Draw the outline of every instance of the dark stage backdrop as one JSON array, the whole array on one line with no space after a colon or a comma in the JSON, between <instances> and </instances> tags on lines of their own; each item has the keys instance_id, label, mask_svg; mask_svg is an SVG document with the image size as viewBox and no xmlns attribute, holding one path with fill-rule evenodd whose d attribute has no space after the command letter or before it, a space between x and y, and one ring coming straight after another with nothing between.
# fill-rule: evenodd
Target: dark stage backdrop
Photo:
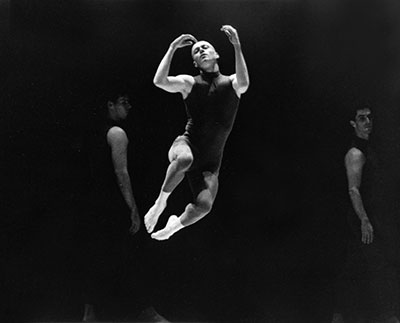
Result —
<instances>
[{"instance_id":1,"label":"dark stage backdrop","mask_svg":"<svg viewBox=\"0 0 400 323\"><path fill-rule=\"evenodd\" d=\"M332 309L331 285L342 263L346 238L344 213L347 203L343 158L351 131L347 114L355 103L369 102L376 115L374 141L384 161L387 204L395 215L399 209L400 143L399 89L400 37L400 5L396 0L220 1L150 1L17 0L1 2L0 99L1 242L2 276L2 314L9 320L80 320L82 308L79 292L79 245L74 239L79 222L84 216L88 178L87 161L82 142L89 112L101 87L118 76L131 84L133 149L130 155L130 166L135 194L140 211L143 216L157 196L168 163L167 152L172 141L184 129L185 113L181 97L158 90L151 82L155 71L170 42L182 33L190 33L215 45L220 55L220 68L224 74L234 73L234 53L231 45L219 28L224 24L231 24L238 30L251 79L250 89L242 98L236 122L226 147L220 178L220 190L213 212L197 224L180 232L168 242L149 242L154 268L164 277L159 289L162 313L173 321L252 322L328 322ZM170 74L195 73L189 49L177 50ZM179 212L191 197L186 182L174 194L166 213ZM121 320L129 316L129 311L116 311L115 300L110 299L110 319Z\"/></svg>"}]
</instances>

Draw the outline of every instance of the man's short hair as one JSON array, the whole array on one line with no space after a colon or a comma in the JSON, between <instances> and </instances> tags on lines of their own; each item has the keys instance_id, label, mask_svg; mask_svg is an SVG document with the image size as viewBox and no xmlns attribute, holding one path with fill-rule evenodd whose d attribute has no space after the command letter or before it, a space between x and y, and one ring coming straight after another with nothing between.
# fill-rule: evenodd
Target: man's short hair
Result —
<instances>
[{"instance_id":1,"label":"man's short hair","mask_svg":"<svg viewBox=\"0 0 400 323\"><path fill-rule=\"evenodd\" d=\"M108 101L116 102L118 98L124 95L129 95L132 90L133 89L129 86L129 82L123 79L116 77L98 76L93 82L88 90L87 96L88 96L86 101L89 107L90 107L88 112L95 118L104 118L108 113L107 105Z\"/></svg>"},{"instance_id":2,"label":"man's short hair","mask_svg":"<svg viewBox=\"0 0 400 323\"><path fill-rule=\"evenodd\" d=\"M129 92L132 90L129 85L127 81L122 79L107 79L99 88L97 94L98 94L97 101L102 107L107 107L107 101L116 102L118 98L125 95L129 95Z\"/></svg>"},{"instance_id":3,"label":"man's short hair","mask_svg":"<svg viewBox=\"0 0 400 323\"><path fill-rule=\"evenodd\" d=\"M348 119L349 120L355 121L355 117L356 117L358 111L366 109L368 109L372 110L371 105L369 101L357 101L351 108L349 112Z\"/></svg>"}]
</instances>

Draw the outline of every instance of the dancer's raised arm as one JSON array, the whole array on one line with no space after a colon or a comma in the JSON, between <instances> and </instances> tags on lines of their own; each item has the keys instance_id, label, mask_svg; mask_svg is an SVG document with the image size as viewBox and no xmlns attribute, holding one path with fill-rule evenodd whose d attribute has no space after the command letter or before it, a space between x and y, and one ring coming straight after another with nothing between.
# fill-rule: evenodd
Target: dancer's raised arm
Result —
<instances>
[{"instance_id":1,"label":"dancer's raised arm","mask_svg":"<svg viewBox=\"0 0 400 323\"><path fill-rule=\"evenodd\" d=\"M190 90L194 82L193 76L187 75L169 76L169 72L172 59L174 54L177 49L192 45L197 42L196 38L189 34L183 34L174 40L170 45L166 53L160 63L157 70L153 80L154 84L158 87L168 92L173 93L178 93L187 94Z\"/></svg>"}]
</instances>

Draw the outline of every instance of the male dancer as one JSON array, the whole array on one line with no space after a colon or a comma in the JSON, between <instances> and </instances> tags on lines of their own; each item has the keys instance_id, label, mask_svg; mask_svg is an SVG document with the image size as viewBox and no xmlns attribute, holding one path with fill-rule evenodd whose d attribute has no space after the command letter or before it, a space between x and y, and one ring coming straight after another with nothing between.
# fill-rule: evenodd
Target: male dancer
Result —
<instances>
[{"instance_id":1,"label":"male dancer","mask_svg":"<svg viewBox=\"0 0 400 323\"><path fill-rule=\"evenodd\" d=\"M93 131L88 138L88 147L90 159L90 167L92 182L90 205L88 213L82 220L88 221L87 230L84 230L87 242L87 249L85 249L84 299L85 305L83 321L88 322L96 320L97 309L101 308L100 304L106 299L113 298L111 291L118 289L121 293L123 282L128 283L123 278L123 274L128 258L129 240L128 227L131 234L136 235L140 228L140 219L132 188L131 179L128 167L129 126L127 120L131 107L125 86L116 81L115 84L109 84L100 97L101 109L97 114ZM158 314L150 304L150 300L147 294L142 293L129 298L133 307L146 306L145 310L140 314L140 320L148 322L168 322L165 318ZM135 252L135 271L139 272L141 267L146 266L145 261ZM140 281L139 276L129 278L133 281Z\"/></svg>"},{"instance_id":2,"label":"male dancer","mask_svg":"<svg viewBox=\"0 0 400 323\"><path fill-rule=\"evenodd\" d=\"M227 36L234 47L235 55L235 69L236 73L229 76L222 75L219 70L218 61L219 56L214 47L208 41L197 41L195 37L189 34L184 34L175 39L170 45L157 70L154 79L154 85L170 93L181 93L185 104L188 120L184 134L176 138L171 147L168 154L170 162L160 193L155 203L145 216L144 222L148 232L152 233L160 215L166 207L168 197L186 175L189 181L194 198L193 202L187 205L180 217L172 215L169 219L165 228L152 234L152 238L159 240L165 240L181 229L198 221L210 212L218 190L218 176L225 144L233 125L237 111L240 97L247 89L249 85L249 77L237 31L232 26L224 25L221 29ZM200 74L194 77L189 75L168 76L170 65L176 49L192 45L191 52L194 66L199 69Z\"/></svg>"},{"instance_id":3,"label":"male dancer","mask_svg":"<svg viewBox=\"0 0 400 323\"><path fill-rule=\"evenodd\" d=\"M387 242L392 239L391 228L387 228L383 202L380 198L382 188L380 184L382 178L379 174L380 169L378 161L369 143L372 126L372 113L368 107L361 106L357 108L350 123L354 130L354 137L345 157L345 165L348 182L348 186L351 205L348 215L348 220L352 235L349 240L347 260L337 285L336 297L337 303L332 323L338 323L345 322L352 317L358 319L374 318L378 322L396 323L400 322L396 316L398 308L397 282L395 268L387 256Z\"/></svg>"},{"instance_id":4,"label":"male dancer","mask_svg":"<svg viewBox=\"0 0 400 323\"><path fill-rule=\"evenodd\" d=\"M125 248L127 244L126 225L127 215L131 216L131 229L132 235L139 230L140 220L131 185L131 180L127 165L128 139L125 121L128 116L131 107L126 94L116 89L110 89L110 94L106 93L101 108L96 114L96 119L92 130L87 138L87 146L89 154L92 185L89 213L81 220L86 220L87 224L86 238L87 242L85 274L84 285L85 311L83 321L95 321L95 305L108 294L107 287L123 261Z\"/></svg>"}]
</instances>

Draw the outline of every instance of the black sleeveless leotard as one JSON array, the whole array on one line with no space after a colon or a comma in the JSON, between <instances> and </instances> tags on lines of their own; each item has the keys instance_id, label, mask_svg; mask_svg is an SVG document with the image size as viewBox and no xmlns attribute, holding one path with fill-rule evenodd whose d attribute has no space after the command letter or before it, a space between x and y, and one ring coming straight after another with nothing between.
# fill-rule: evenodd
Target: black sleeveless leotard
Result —
<instances>
[{"instance_id":1,"label":"black sleeveless leotard","mask_svg":"<svg viewBox=\"0 0 400 323\"><path fill-rule=\"evenodd\" d=\"M202 73L195 77L195 83L189 96L184 100L188 119L183 137L189 144L192 150L194 157L193 169L218 173L221 164L225 143L232 129L239 103L239 99L233 87L229 76L222 75L218 72L214 73Z\"/></svg>"}]
</instances>

